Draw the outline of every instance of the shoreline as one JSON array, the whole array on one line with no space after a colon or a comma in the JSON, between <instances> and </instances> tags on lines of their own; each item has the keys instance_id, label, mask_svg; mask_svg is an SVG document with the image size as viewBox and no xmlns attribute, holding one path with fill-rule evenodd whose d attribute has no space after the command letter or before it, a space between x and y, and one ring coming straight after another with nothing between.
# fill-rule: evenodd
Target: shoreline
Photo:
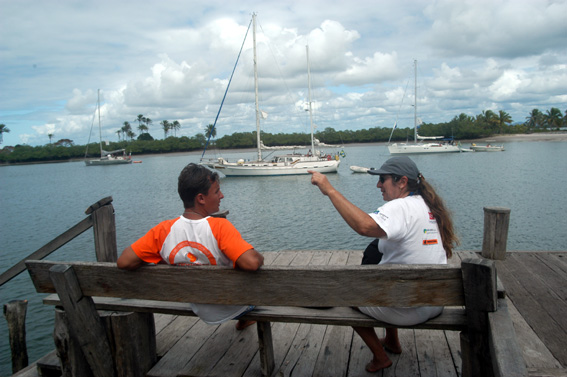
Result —
<instances>
[{"instance_id":1,"label":"shoreline","mask_svg":"<svg viewBox=\"0 0 567 377\"><path fill-rule=\"evenodd\" d=\"M567 142L567 132L561 131L552 132L525 134L515 134L495 135L486 138L458 140L462 143L467 143L484 142L489 139L492 143L521 142ZM0 163L0 167L7 166L29 165L36 164L61 163L82 161L85 159L54 160L16 163ZM134 161L144 157L161 155L172 156L184 154L187 155L201 154L203 150L195 150L191 151L151 154L142 154L131 157ZM354 146L379 145L386 145L388 142L373 142L369 143L356 143L344 144L343 147ZM257 150L254 148L244 148L242 149L228 149L220 151L228 153L234 153L241 152L246 153Z\"/></svg>"}]
</instances>

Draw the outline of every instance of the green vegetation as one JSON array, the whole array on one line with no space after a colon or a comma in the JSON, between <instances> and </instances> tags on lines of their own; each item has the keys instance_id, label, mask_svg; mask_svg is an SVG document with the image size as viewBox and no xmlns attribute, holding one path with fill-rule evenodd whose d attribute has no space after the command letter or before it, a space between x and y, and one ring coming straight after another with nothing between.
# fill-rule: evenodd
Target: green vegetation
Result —
<instances>
[{"instance_id":1,"label":"green vegetation","mask_svg":"<svg viewBox=\"0 0 567 377\"><path fill-rule=\"evenodd\" d=\"M451 136L458 140L470 140L489 137L498 134L517 134L557 130L561 127L567 126L567 110L564 116L558 108L552 108L544 113L536 109L532 110L524 123L514 123L509 114L503 111L495 112L488 110L474 117L464 114L457 115L449 122L436 124L422 123L419 129L420 136ZM138 129L141 133L137 138L128 122L124 122L123 126L117 133L119 141L110 143L105 149L110 150L125 149L134 156L142 154L156 154L202 150L208 141L205 134L200 133L192 137L167 136L170 131L174 131L174 136L181 127L178 121L171 122L164 120L160 122L165 138L156 140L148 132L152 121L140 114L136 120L139 124ZM72 140L64 139L52 143L50 134L50 141L48 145L33 147L26 145L7 146L0 150L0 163L29 163L45 161L65 161L84 158L86 147L74 145ZM338 144L384 142L390 140L391 128L376 128L369 129L337 131L331 127L315 134L316 138L327 144ZM226 135L211 142L218 149L256 148L256 132L238 132L231 135ZM310 135L301 133L281 134L262 133L262 140L266 146L283 145L309 145ZM397 128L392 135L392 141L402 141L413 138L413 128ZM96 142L88 145L90 157L98 156L99 146ZM206 135L216 136L216 130L209 124L206 130ZM0 136L9 130L3 123L0 127Z\"/></svg>"}]
</instances>

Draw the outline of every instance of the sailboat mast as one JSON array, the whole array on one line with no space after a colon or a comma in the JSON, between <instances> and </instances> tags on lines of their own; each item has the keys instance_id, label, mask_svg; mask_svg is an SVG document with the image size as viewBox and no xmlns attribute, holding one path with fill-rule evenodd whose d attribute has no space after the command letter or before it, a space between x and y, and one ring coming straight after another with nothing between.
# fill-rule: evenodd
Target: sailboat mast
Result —
<instances>
[{"instance_id":1,"label":"sailboat mast","mask_svg":"<svg viewBox=\"0 0 567 377\"><path fill-rule=\"evenodd\" d=\"M255 109L256 119L257 141L257 145L258 161L262 161L261 147L260 124L260 113L259 109L258 88L257 58L256 43L256 15L254 12L252 16L253 22L253 60L254 72L255 94Z\"/></svg>"},{"instance_id":2,"label":"sailboat mast","mask_svg":"<svg viewBox=\"0 0 567 377\"><path fill-rule=\"evenodd\" d=\"M414 142L417 143L417 60L414 60Z\"/></svg>"},{"instance_id":3,"label":"sailboat mast","mask_svg":"<svg viewBox=\"0 0 567 377\"><path fill-rule=\"evenodd\" d=\"M307 44L306 47L307 62L308 82L308 109L310 118L311 132L311 150L313 154L315 153L314 142L314 128L312 112L311 90L310 68L309 53L309 48Z\"/></svg>"},{"instance_id":4,"label":"sailboat mast","mask_svg":"<svg viewBox=\"0 0 567 377\"><path fill-rule=\"evenodd\" d=\"M97 98L98 96L97 103L98 113L99 133L99 139L100 153L101 157L103 157L102 140L101 122L100 109L100 89L98 89L97 92Z\"/></svg>"}]
</instances>

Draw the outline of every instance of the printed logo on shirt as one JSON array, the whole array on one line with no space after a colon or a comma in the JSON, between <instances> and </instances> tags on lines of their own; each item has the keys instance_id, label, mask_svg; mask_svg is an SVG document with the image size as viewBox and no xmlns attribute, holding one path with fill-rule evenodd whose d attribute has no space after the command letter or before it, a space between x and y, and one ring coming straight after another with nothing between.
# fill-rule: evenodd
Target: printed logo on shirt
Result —
<instances>
[{"instance_id":1,"label":"printed logo on shirt","mask_svg":"<svg viewBox=\"0 0 567 377\"><path fill-rule=\"evenodd\" d=\"M435 218L432 212L429 212L429 219L431 220L435 220Z\"/></svg>"},{"instance_id":2,"label":"printed logo on shirt","mask_svg":"<svg viewBox=\"0 0 567 377\"><path fill-rule=\"evenodd\" d=\"M425 228L424 230L423 228L423 233L426 234L434 234L439 232L437 230L432 228L430 229Z\"/></svg>"},{"instance_id":3,"label":"printed logo on shirt","mask_svg":"<svg viewBox=\"0 0 567 377\"><path fill-rule=\"evenodd\" d=\"M377 210L377 211L374 212L374 214L378 215L379 219L382 219L380 220L384 221L388 220L388 216L383 213L382 213Z\"/></svg>"},{"instance_id":4,"label":"printed logo on shirt","mask_svg":"<svg viewBox=\"0 0 567 377\"><path fill-rule=\"evenodd\" d=\"M424 240L423 241L423 245L436 245L438 244L438 240L436 239L426 239Z\"/></svg>"}]
</instances>

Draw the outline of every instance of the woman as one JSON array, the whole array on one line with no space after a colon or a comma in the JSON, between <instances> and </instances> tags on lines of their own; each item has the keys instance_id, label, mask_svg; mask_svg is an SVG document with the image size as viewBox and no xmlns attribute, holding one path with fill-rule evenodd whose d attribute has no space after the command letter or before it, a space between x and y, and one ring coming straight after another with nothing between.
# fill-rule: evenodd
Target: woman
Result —
<instances>
[{"instance_id":1,"label":"woman","mask_svg":"<svg viewBox=\"0 0 567 377\"><path fill-rule=\"evenodd\" d=\"M380 239L378 246L379 250L383 255L379 264L446 264L452 253L453 245L459 244L457 239L450 216L442 200L425 180L415 164L409 157L392 157L376 170L369 170L368 173L380 176L377 184L386 203L371 214L367 214L350 202L330 184L326 176L316 172L312 172L311 182L318 187L323 194L327 196L349 226L359 234ZM379 339L372 327L353 327L373 353L373 358L366 366L367 372L375 372L393 365L384 350L398 354L402 351L398 336L397 328L386 328L386 338ZM360 307L360 311L379 320L396 325L413 325L424 322L442 313L443 307L392 308L386 307Z\"/></svg>"}]
</instances>

